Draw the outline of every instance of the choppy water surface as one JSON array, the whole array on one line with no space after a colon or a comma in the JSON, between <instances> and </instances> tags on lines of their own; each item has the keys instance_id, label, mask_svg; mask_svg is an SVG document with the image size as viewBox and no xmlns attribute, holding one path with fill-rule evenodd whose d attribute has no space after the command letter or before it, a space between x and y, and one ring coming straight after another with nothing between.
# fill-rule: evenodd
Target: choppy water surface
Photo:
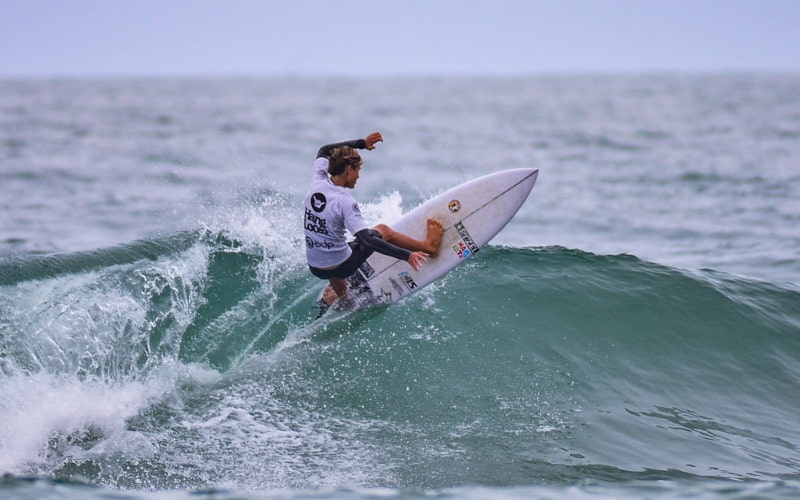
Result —
<instances>
[{"instance_id":1,"label":"choppy water surface","mask_svg":"<svg viewBox=\"0 0 800 500\"><path fill-rule=\"evenodd\" d=\"M3 81L0 87L0 360L0 493L7 498L194 498L675 498L796 497L800 490L800 360L800 77L788 75L723 75L719 76L591 76L500 79L313 80L175 80ZM356 194L370 220L390 221L437 192L491 171L535 165L541 173L530 199L493 243L439 283L400 304L314 320L313 300L322 285L304 269L300 208L316 151L322 143L356 137L380 129L387 141L368 153Z\"/></svg>"}]
</instances>

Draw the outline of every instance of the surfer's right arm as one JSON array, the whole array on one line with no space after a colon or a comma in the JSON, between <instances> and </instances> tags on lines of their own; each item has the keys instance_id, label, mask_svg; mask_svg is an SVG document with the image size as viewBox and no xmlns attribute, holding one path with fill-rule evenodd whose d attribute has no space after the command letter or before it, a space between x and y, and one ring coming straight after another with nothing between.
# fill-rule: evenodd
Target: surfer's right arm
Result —
<instances>
[{"instance_id":1,"label":"surfer's right arm","mask_svg":"<svg viewBox=\"0 0 800 500\"><path fill-rule=\"evenodd\" d=\"M401 260L408 261L412 252L397 246L384 240L379 232L373 229L362 229L354 235L361 244L379 253Z\"/></svg>"},{"instance_id":2,"label":"surfer's right arm","mask_svg":"<svg viewBox=\"0 0 800 500\"><path fill-rule=\"evenodd\" d=\"M408 262L415 271L419 271L422 267L422 263L428 260L428 255L424 252L413 252L392 244L382 238L380 233L372 229L363 229L355 234L356 238L363 245L384 255Z\"/></svg>"},{"instance_id":3,"label":"surfer's right arm","mask_svg":"<svg viewBox=\"0 0 800 500\"><path fill-rule=\"evenodd\" d=\"M413 269L418 271L429 255L424 252L418 251L411 251L397 246L384 240L378 231L371 229L364 229L355 233L355 236L361 244L377 252L397 259L406 261L411 265Z\"/></svg>"}]
</instances>

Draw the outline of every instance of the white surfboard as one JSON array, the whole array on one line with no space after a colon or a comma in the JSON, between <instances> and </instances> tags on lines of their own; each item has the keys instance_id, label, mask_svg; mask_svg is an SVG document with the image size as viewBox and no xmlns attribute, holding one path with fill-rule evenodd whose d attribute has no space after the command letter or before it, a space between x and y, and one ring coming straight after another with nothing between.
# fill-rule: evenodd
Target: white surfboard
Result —
<instances>
[{"instance_id":1,"label":"white surfboard","mask_svg":"<svg viewBox=\"0 0 800 500\"><path fill-rule=\"evenodd\" d=\"M424 240L427 232L427 218L438 219L445 226L440 253L437 257L428 259L419 271L415 271L407 262L377 253L370 256L354 275L348 278L349 294L358 307L382 303L393 303L418 291L450 271L476 253L504 228L517 212L529 195L538 176L538 169L522 168L496 172L467 182L438 195L422 204L391 224L391 228L420 240Z\"/></svg>"}]
</instances>

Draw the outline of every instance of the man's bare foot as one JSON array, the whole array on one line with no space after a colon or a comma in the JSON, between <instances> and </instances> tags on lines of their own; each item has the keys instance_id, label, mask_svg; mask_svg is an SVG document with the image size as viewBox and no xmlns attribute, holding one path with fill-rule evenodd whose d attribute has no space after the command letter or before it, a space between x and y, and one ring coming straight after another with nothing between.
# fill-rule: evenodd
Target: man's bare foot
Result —
<instances>
[{"instance_id":1,"label":"man's bare foot","mask_svg":"<svg viewBox=\"0 0 800 500\"><path fill-rule=\"evenodd\" d=\"M338 297L336 293L331 285L327 285L323 292L322 299L326 305L330 306Z\"/></svg>"},{"instance_id":2,"label":"man's bare foot","mask_svg":"<svg viewBox=\"0 0 800 500\"><path fill-rule=\"evenodd\" d=\"M444 227L442 223L435 219L429 218L427 221L427 234L425 242L425 251L432 257L437 257L440 251Z\"/></svg>"}]
</instances>

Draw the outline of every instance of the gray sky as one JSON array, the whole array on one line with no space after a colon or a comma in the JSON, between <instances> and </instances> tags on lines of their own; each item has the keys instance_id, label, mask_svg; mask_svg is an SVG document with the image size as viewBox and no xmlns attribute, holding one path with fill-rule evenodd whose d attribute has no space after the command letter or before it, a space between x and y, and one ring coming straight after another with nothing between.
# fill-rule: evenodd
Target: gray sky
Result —
<instances>
[{"instance_id":1,"label":"gray sky","mask_svg":"<svg viewBox=\"0 0 800 500\"><path fill-rule=\"evenodd\" d=\"M408 75L433 74L506 75L573 72L724 71L759 71L800 72L800 0L292 0L0 0L0 76L303 75Z\"/></svg>"}]
</instances>

